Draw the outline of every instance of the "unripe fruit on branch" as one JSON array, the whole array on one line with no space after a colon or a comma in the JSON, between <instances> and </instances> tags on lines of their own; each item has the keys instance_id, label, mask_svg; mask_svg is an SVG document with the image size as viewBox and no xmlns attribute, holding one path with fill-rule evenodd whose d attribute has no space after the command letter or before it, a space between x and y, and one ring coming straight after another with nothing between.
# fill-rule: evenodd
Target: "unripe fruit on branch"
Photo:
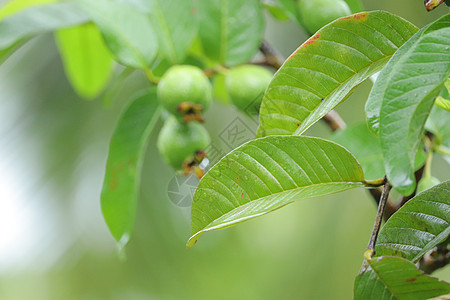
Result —
<instances>
[{"instance_id":1,"label":"unripe fruit on branch","mask_svg":"<svg viewBox=\"0 0 450 300\"><path fill-rule=\"evenodd\" d=\"M351 10L345 1L341 0L300 0L298 3L298 7L303 23L308 31L312 34L319 30L322 27L334 20L341 17L346 16L351 14Z\"/></svg>"},{"instance_id":2,"label":"unripe fruit on branch","mask_svg":"<svg viewBox=\"0 0 450 300\"><path fill-rule=\"evenodd\" d=\"M200 68L189 65L176 65L167 70L158 84L157 91L159 101L164 108L172 114L187 121L194 120L202 120L201 114L209 108L212 100L212 87L210 81Z\"/></svg>"},{"instance_id":3,"label":"unripe fruit on branch","mask_svg":"<svg viewBox=\"0 0 450 300\"><path fill-rule=\"evenodd\" d=\"M165 162L177 171L183 170L186 175L193 170L200 178L203 173L199 174L198 165L206 155L204 151L210 143L210 137L203 125L197 122L190 122L186 123L180 122L173 116L171 116L165 121L164 125L159 134L157 142L157 146Z\"/></svg>"},{"instance_id":4,"label":"unripe fruit on branch","mask_svg":"<svg viewBox=\"0 0 450 300\"><path fill-rule=\"evenodd\" d=\"M273 76L272 73L263 67L255 65L242 65L230 69L226 75L226 89L230 97L233 104L239 109L243 111L255 110L258 111L262 100L263 95L269 84Z\"/></svg>"}]
</instances>

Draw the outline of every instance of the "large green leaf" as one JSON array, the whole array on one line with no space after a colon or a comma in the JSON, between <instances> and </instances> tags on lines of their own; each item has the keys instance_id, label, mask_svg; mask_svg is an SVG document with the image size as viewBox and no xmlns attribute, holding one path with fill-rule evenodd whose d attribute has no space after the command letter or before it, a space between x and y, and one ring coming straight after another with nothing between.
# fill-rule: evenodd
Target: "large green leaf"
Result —
<instances>
[{"instance_id":1,"label":"large green leaf","mask_svg":"<svg viewBox=\"0 0 450 300\"><path fill-rule=\"evenodd\" d=\"M264 96L260 111L260 126L258 132L259 136L282 134L301 134L346 98L349 92L368 77L381 69L400 46L416 32L416 27L410 23L390 13L379 11L361 13L339 19L324 27L297 49L285 62L275 75Z\"/></svg>"},{"instance_id":2,"label":"large green leaf","mask_svg":"<svg viewBox=\"0 0 450 300\"><path fill-rule=\"evenodd\" d=\"M102 34L106 44L117 60L122 64L135 68L142 69L146 69L150 67L158 52L158 38L152 24L152 22L148 16L149 12L148 6L140 4L138 1L124 0L77 0L78 3L93 20L99 28Z\"/></svg>"},{"instance_id":3,"label":"large green leaf","mask_svg":"<svg viewBox=\"0 0 450 300\"><path fill-rule=\"evenodd\" d=\"M198 27L198 23L197 12L194 8L192 0L152 0L153 5L151 12L150 19L154 21L154 28L159 38L160 50L161 56L165 58L173 64L183 62L190 47L197 33Z\"/></svg>"},{"instance_id":4,"label":"large green leaf","mask_svg":"<svg viewBox=\"0 0 450 300\"><path fill-rule=\"evenodd\" d=\"M257 50L263 37L264 29L264 23L261 4L259 0L234 1L230 0L198 0L198 9L200 20L200 29L199 33L204 53L212 60L229 66L247 62L251 59Z\"/></svg>"},{"instance_id":5,"label":"large green leaf","mask_svg":"<svg viewBox=\"0 0 450 300\"><path fill-rule=\"evenodd\" d=\"M101 197L101 205L103 214L106 222L113 236L119 243L120 248L125 246L129 239L133 228L136 212L140 183L140 175L145 151L146 151L148 138L159 116L160 111L156 95L156 89L153 88L138 96L125 111L121 118L113 135L110 145L104 182Z\"/></svg>"},{"instance_id":6,"label":"large green leaf","mask_svg":"<svg viewBox=\"0 0 450 300\"><path fill-rule=\"evenodd\" d=\"M414 167L414 154L419 144L424 125L432 107L436 97L440 92L450 74L450 13L421 30L409 41L402 46L379 75L370 95L366 107L369 122L374 130L379 130L381 144L384 158L386 174L392 185L404 195L410 195L414 190L415 186Z\"/></svg>"},{"instance_id":7,"label":"large green leaf","mask_svg":"<svg viewBox=\"0 0 450 300\"><path fill-rule=\"evenodd\" d=\"M363 185L363 172L355 158L344 148L332 142L317 138L289 136L279 136L263 138L251 141L234 150L226 156L218 163L202 178L194 196L191 214L191 227L193 235L188 242L188 247L192 246L200 235L205 232L225 228L268 213L299 199L329 194L342 191Z\"/></svg>"},{"instance_id":8,"label":"large green leaf","mask_svg":"<svg viewBox=\"0 0 450 300\"><path fill-rule=\"evenodd\" d=\"M105 46L99 31L94 24L89 23L79 26L61 30L56 33L56 38L59 48L67 76L76 92L82 97L90 99L95 98L104 88L110 77L112 69L112 58L110 53Z\"/></svg>"},{"instance_id":9,"label":"large green leaf","mask_svg":"<svg viewBox=\"0 0 450 300\"><path fill-rule=\"evenodd\" d=\"M444 295L450 292L450 285L433 277L429 276L418 270L414 264L402 258L386 256L371 259L368 263L369 264L366 270L356 278L354 288L354 300L421 300Z\"/></svg>"},{"instance_id":10,"label":"large green leaf","mask_svg":"<svg viewBox=\"0 0 450 300\"><path fill-rule=\"evenodd\" d=\"M416 263L422 256L444 240L448 238L450 231L450 181L446 181L431 188L419 194L410 200L393 215L389 219L380 231L375 248L377 256L385 256L390 255L401 256Z\"/></svg>"},{"instance_id":11,"label":"large green leaf","mask_svg":"<svg viewBox=\"0 0 450 300\"><path fill-rule=\"evenodd\" d=\"M81 24L88 22L87 16L74 4L70 2L65 3L57 3L33 7L6 18L0 21L0 50L6 49L12 46L22 40L30 38L38 34L44 33Z\"/></svg>"}]
</instances>

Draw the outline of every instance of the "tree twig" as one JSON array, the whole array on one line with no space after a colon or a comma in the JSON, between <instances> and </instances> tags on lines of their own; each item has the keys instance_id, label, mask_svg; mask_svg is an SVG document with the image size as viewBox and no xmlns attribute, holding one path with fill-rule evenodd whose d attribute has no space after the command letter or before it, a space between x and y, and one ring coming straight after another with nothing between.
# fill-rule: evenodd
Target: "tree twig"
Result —
<instances>
[{"instance_id":1,"label":"tree twig","mask_svg":"<svg viewBox=\"0 0 450 300\"><path fill-rule=\"evenodd\" d=\"M260 48L259 48L262 54L264 55L265 59L265 64L271 66L276 69L279 69L282 65L285 60L283 56L276 50L265 40L264 39L261 43Z\"/></svg>"},{"instance_id":2,"label":"tree twig","mask_svg":"<svg viewBox=\"0 0 450 300\"><path fill-rule=\"evenodd\" d=\"M389 193L392 187L390 183L386 180L385 184L384 184L382 193L379 202L376 218L372 232L367 249L368 250L372 252L372 255L375 254L375 245L381 225L383 213L388 199L389 197Z\"/></svg>"},{"instance_id":3,"label":"tree twig","mask_svg":"<svg viewBox=\"0 0 450 300\"><path fill-rule=\"evenodd\" d=\"M388 198L383 215L384 222L385 221L386 221L399 209L396 205L392 203L392 200L389 196ZM372 197L375 201L378 206L379 204L382 193L383 188L377 187L379 188L373 188L368 190Z\"/></svg>"}]
</instances>

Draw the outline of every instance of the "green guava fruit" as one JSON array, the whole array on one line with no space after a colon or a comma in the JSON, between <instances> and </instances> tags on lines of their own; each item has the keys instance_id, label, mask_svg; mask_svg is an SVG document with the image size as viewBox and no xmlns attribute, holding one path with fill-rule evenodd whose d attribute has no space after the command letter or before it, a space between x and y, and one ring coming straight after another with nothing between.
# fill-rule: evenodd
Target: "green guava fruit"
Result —
<instances>
[{"instance_id":1,"label":"green guava fruit","mask_svg":"<svg viewBox=\"0 0 450 300\"><path fill-rule=\"evenodd\" d=\"M298 3L298 7L302 21L309 33L314 33L327 24L336 19L345 16L350 15L351 11L349 7L345 1L341 0L300 0Z\"/></svg>"},{"instance_id":2,"label":"green guava fruit","mask_svg":"<svg viewBox=\"0 0 450 300\"><path fill-rule=\"evenodd\" d=\"M273 76L272 73L263 67L255 65L242 65L230 69L226 75L226 90L233 104L239 109L248 113L254 111L258 112L264 93L268 86Z\"/></svg>"}]
</instances>

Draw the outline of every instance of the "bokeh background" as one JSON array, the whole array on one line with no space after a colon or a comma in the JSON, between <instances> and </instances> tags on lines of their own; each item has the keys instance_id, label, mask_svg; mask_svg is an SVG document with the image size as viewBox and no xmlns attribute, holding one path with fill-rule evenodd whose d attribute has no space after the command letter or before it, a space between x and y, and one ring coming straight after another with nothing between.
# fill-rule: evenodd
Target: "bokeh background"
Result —
<instances>
[{"instance_id":1,"label":"bokeh background","mask_svg":"<svg viewBox=\"0 0 450 300\"><path fill-rule=\"evenodd\" d=\"M300 201L269 215L232 228L204 235L193 249L187 250L184 246L190 234L189 207L176 206L168 196L168 184L175 174L162 161L155 146L156 134L152 136L145 163L135 231L124 255L119 253L101 215L99 200L109 140L121 112L134 92L148 85L144 77L136 72L119 84L111 84L106 95L90 102L79 99L68 85L52 35L45 35L34 39L0 66L0 299L14 300L31 299L256 299L352 299L353 279L361 266L363 253L368 241L376 211L374 202L365 190L355 190L329 196ZM422 0L369 0L363 2L367 10L386 9L422 26L449 11L445 5L430 13L425 12ZM286 57L308 37L295 23L278 23L267 16L266 38ZM215 104L206 117L209 132L222 150L228 150L220 136L237 117L247 125L246 137L257 127L254 123L231 107ZM364 120L364 103L371 86L369 81L361 85L352 97L337 109L349 124ZM434 175L444 180L448 177L448 168L439 157L433 163ZM319 122L309 131L309 135L326 137L331 133ZM450 280L450 267L434 273L441 279Z\"/></svg>"}]
</instances>

